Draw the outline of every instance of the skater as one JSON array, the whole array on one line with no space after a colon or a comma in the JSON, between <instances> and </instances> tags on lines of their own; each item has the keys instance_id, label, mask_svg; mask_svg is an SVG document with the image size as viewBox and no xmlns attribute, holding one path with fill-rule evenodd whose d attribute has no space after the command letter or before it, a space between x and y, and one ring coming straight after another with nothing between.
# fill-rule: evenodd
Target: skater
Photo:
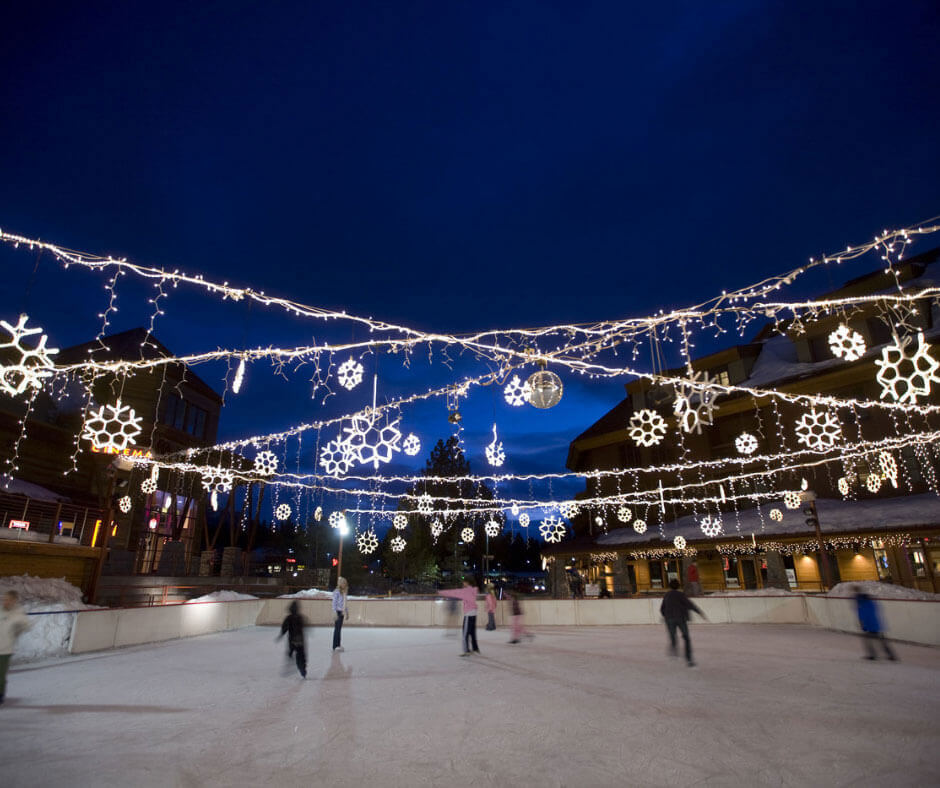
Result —
<instances>
[{"instance_id":1,"label":"skater","mask_svg":"<svg viewBox=\"0 0 940 788\"><path fill-rule=\"evenodd\" d=\"M699 577L699 571L696 562L692 560L687 569L687 579L685 592L688 597L702 596L702 589Z\"/></svg>"},{"instance_id":2,"label":"skater","mask_svg":"<svg viewBox=\"0 0 940 788\"><path fill-rule=\"evenodd\" d=\"M497 600L494 593L494 586L490 584L486 586L485 607L488 619L486 626L486 631L494 631L496 628L495 617L495 613L497 606Z\"/></svg>"},{"instance_id":3,"label":"skater","mask_svg":"<svg viewBox=\"0 0 940 788\"><path fill-rule=\"evenodd\" d=\"M692 651L688 628L689 610L693 611L699 614L703 619L708 620L705 615L679 588L679 581L674 579L669 582L670 589L663 598L660 611L665 621L670 640L670 652L671 656L677 656L677 644L676 629L680 630L684 639L686 659L689 667L695 666L692 656Z\"/></svg>"},{"instance_id":4,"label":"skater","mask_svg":"<svg viewBox=\"0 0 940 788\"><path fill-rule=\"evenodd\" d=\"M341 633L344 620L348 615L347 606L348 581L343 577L337 578L337 586L333 593L332 602L332 608L335 618L333 640L333 650L343 652L344 649L341 644Z\"/></svg>"},{"instance_id":5,"label":"skater","mask_svg":"<svg viewBox=\"0 0 940 788\"><path fill-rule=\"evenodd\" d=\"M289 614L283 621L280 634L277 639L278 641L286 633L288 637L288 647L287 658L295 657L298 670L303 678L306 678L306 661L304 633L305 620L299 612L299 603L295 600L289 605Z\"/></svg>"},{"instance_id":6,"label":"skater","mask_svg":"<svg viewBox=\"0 0 940 788\"><path fill-rule=\"evenodd\" d=\"M533 635L525 629L521 601L517 592L506 592L510 602L511 616L511 635L510 644L518 644L523 635L531 639Z\"/></svg>"},{"instance_id":7,"label":"skater","mask_svg":"<svg viewBox=\"0 0 940 788\"><path fill-rule=\"evenodd\" d=\"M5 594L0 612L0 705L4 701L6 683L6 676L17 638L24 632L31 628L31 624L22 609L18 604L19 598L16 591L10 590Z\"/></svg>"},{"instance_id":8,"label":"skater","mask_svg":"<svg viewBox=\"0 0 940 788\"><path fill-rule=\"evenodd\" d=\"M877 656L874 641L880 642L888 659L893 661L897 659L883 633L878 609L876 601L863 591L862 587L857 585L853 587L859 622L863 634L866 651L865 659L876 660Z\"/></svg>"},{"instance_id":9,"label":"skater","mask_svg":"<svg viewBox=\"0 0 940 788\"><path fill-rule=\"evenodd\" d=\"M463 580L463 587L459 589L442 589L437 592L442 596L461 600L463 604L463 628L462 632L463 650L460 656L468 656L472 653L480 653L477 642L476 633L477 599L479 591L474 580L466 577Z\"/></svg>"}]
</instances>

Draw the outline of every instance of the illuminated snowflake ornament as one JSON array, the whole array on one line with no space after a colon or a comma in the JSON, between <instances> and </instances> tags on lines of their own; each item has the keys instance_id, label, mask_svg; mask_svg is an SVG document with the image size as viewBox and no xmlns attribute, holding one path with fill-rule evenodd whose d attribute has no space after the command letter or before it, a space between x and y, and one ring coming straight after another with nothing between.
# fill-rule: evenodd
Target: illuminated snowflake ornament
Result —
<instances>
[{"instance_id":1,"label":"illuminated snowflake ornament","mask_svg":"<svg viewBox=\"0 0 940 788\"><path fill-rule=\"evenodd\" d=\"M400 536L396 536L390 540L390 546L393 552L398 553L403 552L407 544L405 540Z\"/></svg>"},{"instance_id":2,"label":"illuminated snowflake ornament","mask_svg":"<svg viewBox=\"0 0 940 788\"><path fill-rule=\"evenodd\" d=\"M330 476L339 477L345 475L351 468L355 461L355 457L348 443L339 439L334 439L326 444L320 451L320 464L326 474Z\"/></svg>"},{"instance_id":3,"label":"illuminated snowflake ornament","mask_svg":"<svg viewBox=\"0 0 940 788\"><path fill-rule=\"evenodd\" d=\"M518 504L514 503L510 506L510 511L513 516L518 516L520 511Z\"/></svg>"},{"instance_id":4,"label":"illuminated snowflake ornament","mask_svg":"<svg viewBox=\"0 0 940 788\"><path fill-rule=\"evenodd\" d=\"M817 412L813 407L809 412L803 415L796 424L797 441L812 450L824 450L832 448L841 437L841 428L837 419L827 411Z\"/></svg>"},{"instance_id":5,"label":"illuminated snowflake ornament","mask_svg":"<svg viewBox=\"0 0 940 788\"><path fill-rule=\"evenodd\" d=\"M560 542L566 534L566 527L562 521L552 516L547 516L541 523L539 527L540 534L546 542L555 543Z\"/></svg>"},{"instance_id":6,"label":"illuminated snowflake ornament","mask_svg":"<svg viewBox=\"0 0 940 788\"><path fill-rule=\"evenodd\" d=\"M435 519L431 525L431 532L432 536L435 540L442 534L444 526L441 520Z\"/></svg>"},{"instance_id":7,"label":"illuminated snowflake ornament","mask_svg":"<svg viewBox=\"0 0 940 788\"><path fill-rule=\"evenodd\" d=\"M674 538L673 543L677 550L684 550L688 544L686 540L683 536L679 535Z\"/></svg>"},{"instance_id":8,"label":"illuminated snowflake ornament","mask_svg":"<svg viewBox=\"0 0 940 788\"><path fill-rule=\"evenodd\" d=\"M838 478L837 485L838 489L840 493L844 496L848 496L850 491L850 484L849 479L845 476Z\"/></svg>"},{"instance_id":9,"label":"illuminated snowflake ornament","mask_svg":"<svg viewBox=\"0 0 940 788\"><path fill-rule=\"evenodd\" d=\"M774 508L769 511L770 519L776 522L781 522L783 519L783 515L782 511L778 508Z\"/></svg>"},{"instance_id":10,"label":"illuminated snowflake ornament","mask_svg":"<svg viewBox=\"0 0 940 788\"><path fill-rule=\"evenodd\" d=\"M922 331L918 336L916 350L912 351L908 347L911 343L911 336L895 340L895 344L882 349L882 359L876 359L875 363L879 368L876 378L882 388L881 399L888 397L897 402L915 404L919 396L929 396L932 382L940 382L937 372L940 366L930 355Z\"/></svg>"},{"instance_id":11,"label":"illuminated snowflake ornament","mask_svg":"<svg viewBox=\"0 0 940 788\"><path fill-rule=\"evenodd\" d=\"M55 368L50 356L59 353L58 349L46 348L47 337L40 328L26 328L29 317L22 313L15 327L5 321L0 321L0 325L10 334L10 340L0 343L0 358L5 349L15 350L20 356L15 363L9 364L0 359L0 390L12 396L16 396L25 392L27 388L41 389L43 379L50 376ZM37 334L41 335L35 349L22 344L23 339Z\"/></svg>"},{"instance_id":12,"label":"illuminated snowflake ornament","mask_svg":"<svg viewBox=\"0 0 940 788\"><path fill-rule=\"evenodd\" d=\"M634 521L633 527L636 533L641 534L645 533L647 529L647 525L645 521L640 519Z\"/></svg>"},{"instance_id":13,"label":"illuminated snowflake ornament","mask_svg":"<svg viewBox=\"0 0 940 788\"><path fill-rule=\"evenodd\" d=\"M475 535L473 529L466 527L461 532L461 539L466 543L470 543L474 541Z\"/></svg>"},{"instance_id":14,"label":"illuminated snowflake ornament","mask_svg":"<svg viewBox=\"0 0 940 788\"><path fill-rule=\"evenodd\" d=\"M363 365L351 357L339 366L337 373L338 383L348 390L351 390L360 384L363 379Z\"/></svg>"},{"instance_id":15,"label":"illuminated snowflake ornament","mask_svg":"<svg viewBox=\"0 0 940 788\"><path fill-rule=\"evenodd\" d=\"M141 486L141 491L145 494L149 495L156 491L157 487L157 482L149 478L142 481Z\"/></svg>"},{"instance_id":16,"label":"illuminated snowflake ornament","mask_svg":"<svg viewBox=\"0 0 940 788\"><path fill-rule=\"evenodd\" d=\"M278 460L275 454L270 451L266 450L258 453L255 458L254 463L254 468L257 473L262 476L269 476L275 473L278 466Z\"/></svg>"},{"instance_id":17,"label":"illuminated snowflake ornament","mask_svg":"<svg viewBox=\"0 0 940 788\"><path fill-rule=\"evenodd\" d=\"M398 426L400 419L396 419L383 426L379 425L379 414L367 412L352 417L352 426L343 429L348 435L345 441L357 461L363 465L373 464L374 469L378 469L381 463L391 462L394 453L401 450L400 443L402 436Z\"/></svg>"},{"instance_id":18,"label":"illuminated snowflake ornament","mask_svg":"<svg viewBox=\"0 0 940 788\"><path fill-rule=\"evenodd\" d=\"M882 486L882 479L880 475L873 473L868 475L866 482L866 487L870 492L875 493L879 492Z\"/></svg>"},{"instance_id":19,"label":"illuminated snowflake ornament","mask_svg":"<svg viewBox=\"0 0 940 788\"><path fill-rule=\"evenodd\" d=\"M405 514L399 513L394 516L393 521L393 526L398 530L403 530L407 527L408 523L407 517Z\"/></svg>"},{"instance_id":20,"label":"illuminated snowflake ornament","mask_svg":"<svg viewBox=\"0 0 940 788\"><path fill-rule=\"evenodd\" d=\"M488 537L492 538L498 536L500 532L501 528L499 523L495 520L490 519L484 526L485 533Z\"/></svg>"},{"instance_id":21,"label":"illuminated snowflake ornament","mask_svg":"<svg viewBox=\"0 0 940 788\"><path fill-rule=\"evenodd\" d=\"M202 484L205 491L209 493L222 493L231 492L234 480L234 473L229 469L220 467L208 468L201 476Z\"/></svg>"},{"instance_id":22,"label":"illuminated snowflake ornament","mask_svg":"<svg viewBox=\"0 0 940 788\"><path fill-rule=\"evenodd\" d=\"M418 454L421 448L420 440L414 433L410 433L403 441L403 450L406 455L410 456L414 456Z\"/></svg>"},{"instance_id":23,"label":"illuminated snowflake ornament","mask_svg":"<svg viewBox=\"0 0 940 788\"><path fill-rule=\"evenodd\" d=\"M628 523L632 519L633 515L631 510L626 506L621 506L617 512L617 516L621 523Z\"/></svg>"},{"instance_id":24,"label":"illuminated snowflake ornament","mask_svg":"<svg viewBox=\"0 0 940 788\"><path fill-rule=\"evenodd\" d=\"M496 425L494 422L493 429L493 439L491 443L486 446L485 453L486 459L491 466L495 467L499 467L503 465L506 456L504 451L502 442L498 441Z\"/></svg>"},{"instance_id":25,"label":"illuminated snowflake ornament","mask_svg":"<svg viewBox=\"0 0 940 788\"><path fill-rule=\"evenodd\" d=\"M322 506L317 506L314 512L314 519L318 522L322 520L323 512Z\"/></svg>"},{"instance_id":26,"label":"illuminated snowflake ornament","mask_svg":"<svg viewBox=\"0 0 940 788\"><path fill-rule=\"evenodd\" d=\"M509 405L516 407L522 406L528 402L531 395L531 388L527 382L522 381L518 375L514 375L504 388L504 398Z\"/></svg>"},{"instance_id":27,"label":"illuminated snowflake ornament","mask_svg":"<svg viewBox=\"0 0 940 788\"><path fill-rule=\"evenodd\" d=\"M643 447L649 447L659 444L665 435L667 427L663 418L653 410L647 409L642 409L631 416L629 423L629 435L636 444Z\"/></svg>"},{"instance_id":28,"label":"illuminated snowflake ornament","mask_svg":"<svg viewBox=\"0 0 940 788\"><path fill-rule=\"evenodd\" d=\"M784 493L784 503L787 509L794 510L800 508L802 501L802 496L800 492L796 491L788 491Z\"/></svg>"},{"instance_id":29,"label":"illuminated snowflake ornament","mask_svg":"<svg viewBox=\"0 0 940 788\"><path fill-rule=\"evenodd\" d=\"M746 455L752 455L758 448L758 440L753 434L746 432L742 432L735 440L735 446L739 454Z\"/></svg>"},{"instance_id":30,"label":"illuminated snowflake ornament","mask_svg":"<svg viewBox=\"0 0 940 788\"><path fill-rule=\"evenodd\" d=\"M689 380L676 384L676 400L674 406L674 411L684 432L701 434L702 426L712 424L714 411L716 407L715 402L720 393L708 388L715 381L710 379L708 373L702 371L693 373Z\"/></svg>"},{"instance_id":31,"label":"illuminated snowflake ornament","mask_svg":"<svg viewBox=\"0 0 940 788\"><path fill-rule=\"evenodd\" d=\"M881 477L885 480L890 480L894 488L898 488L898 466L894 457L888 451L881 451L878 456Z\"/></svg>"},{"instance_id":32,"label":"illuminated snowflake ornament","mask_svg":"<svg viewBox=\"0 0 940 788\"><path fill-rule=\"evenodd\" d=\"M576 516L579 510L577 504L572 501L561 502L558 508L561 515L565 518L570 520L572 518Z\"/></svg>"},{"instance_id":33,"label":"illuminated snowflake ornament","mask_svg":"<svg viewBox=\"0 0 940 788\"><path fill-rule=\"evenodd\" d=\"M700 527L703 533L709 537L715 537L722 533L723 529L722 523L720 517L716 516L705 516L700 522Z\"/></svg>"},{"instance_id":34,"label":"illuminated snowflake ornament","mask_svg":"<svg viewBox=\"0 0 940 788\"><path fill-rule=\"evenodd\" d=\"M331 527L335 529L340 529L346 522L345 514L341 511L334 511L329 515L328 522Z\"/></svg>"},{"instance_id":35,"label":"illuminated snowflake ornament","mask_svg":"<svg viewBox=\"0 0 940 788\"><path fill-rule=\"evenodd\" d=\"M90 441L97 450L120 452L134 444L134 440L142 431L141 418L137 417L133 409L122 404L119 398L115 405L104 405L96 411L92 410L84 425L82 437Z\"/></svg>"},{"instance_id":36,"label":"illuminated snowflake ornament","mask_svg":"<svg viewBox=\"0 0 940 788\"><path fill-rule=\"evenodd\" d=\"M428 493L424 493L417 499L417 508L420 513L425 514L430 514L433 510L434 505L432 497Z\"/></svg>"},{"instance_id":37,"label":"illuminated snowflake ornament","mask_svg":"<svg viewBox=\"0 0 940 788\"><path fill-rule=\"evenodd\" d=\"M529 527L530 521L530 516L524 512L519 515L519 519L518 521L521 526L525 528Z\"/></svg>"},{"instance_id":38,"label":"illuminated snowflake ornament","mask_svg":"<svg viewBox=\"0 0 940 788\"><path fill-rule=\"evenodd\" d=\"M121 497L119 501L119 508L121 512L126 514L131 510L132 506L132 501L130 497L126 495Z\"/></svg>"},{"instance_id":39,"label":"illuminated snowflake ornament","mask_svg":"<svg viewBox=\"0 0 940 788\"><path fill-rule=\"evenodd\" d=\"M285 521L289 519L291 515L291 507L287 503L283 503L278 505L275 511L275 517L280 521Z\"/></svg>"},{"instance_id":40,"label":"illuminated snowflake ornament","mask_svg":"<svg viewBox=\"0 0 940 788\"><path fill-rule=\"evenodd\" d=\"M845 324L840 324L828 337L830 348L834 356L841 358L849 362L860 359L865 354L867 347L863 336Z\"/></svg>"},{"instance_id":41,"label":"illuminated snowflake ornament","mask_svg":"<svg viewBox=\"0 0 940 788\"><path fill-rule=\"evenodd\" d=\"M361 554L368 555L376 551L379 545L379 541L373 528L359 534L356 538L356 545Z\"/></svg>"}]
</instances>

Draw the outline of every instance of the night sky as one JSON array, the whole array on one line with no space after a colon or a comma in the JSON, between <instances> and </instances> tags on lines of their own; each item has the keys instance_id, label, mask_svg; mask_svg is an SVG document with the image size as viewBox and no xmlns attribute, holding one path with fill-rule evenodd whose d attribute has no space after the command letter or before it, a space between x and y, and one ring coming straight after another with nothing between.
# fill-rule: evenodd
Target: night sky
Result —
<instances>
[{"instance_id":1,"label":"night sky","mask_svg":"<svg viewBox=\"0 0 940 788\"><path fill-rule=\"evenodd\" d=\"M72 247L195 272L312 304L447 333L634 316L692 303L870 238L883 228L906 226L940 213L940 69L937 65L940 7L936 2L428 3L290 2L19 3L4 10L0 55L0 228ZM475 395L464 416L471 463L480 471L483 439L495 419L506 436L511 470L562 470L568 442L621 399L623 380L591 385L564 376L567 396L553 412L510 412L494 389ZM352 331L180 292L172 295L154 333L175 352L352 338ZM35 254L3 248L3 315L9 320L25 308L61 348L94 337L106 299L100 276L60 268L46 255L32 278ZM361 407L369 399L364 388L319 408L302 373L292 385L274 380L261 365L251 368L243 394L223 411L222 438L242 437ZM371 365L385 394L429 388L447 373L386 356ZM114 331L148 323L147 291L122 281ZM428 445L450 430L439 402L404 416ZM198 369L218 389L222 370Z\"/></svg>"}]
</instances>

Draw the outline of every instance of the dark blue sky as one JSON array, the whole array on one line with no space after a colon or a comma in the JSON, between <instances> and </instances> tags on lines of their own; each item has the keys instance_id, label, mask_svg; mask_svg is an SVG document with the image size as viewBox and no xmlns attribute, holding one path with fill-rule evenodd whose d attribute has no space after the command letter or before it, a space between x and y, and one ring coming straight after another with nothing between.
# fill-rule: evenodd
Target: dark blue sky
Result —
<instances>
[{"instance_id":1,"label":"dark blue sky","mask_svg":"<svg viewBox=\"0 0 940 788\"><path fill-rule=\"evenodd\" d=\"M0 54L0 227L79 248L194 271L303 301L445 332L622 317L695 302L870 237L881 228L910 224L940 213L938 125L940 7L934 2L419 3L293 2L18 3L4 13ZM155 333L178 354L223 345L303 342L323 330L294 320L276 324L236 308L224 313L176 295ZM534 466L562 469L566 442L618 401L621 383L589 389L571 380L566 406L548 414L497 414ZM45 259L28 303L60 347L93 336L103 303L99 282L87 274L62 273ZM263 394L278 412L259 418L233 408L222 428L230 436L281 428L318 413L310 402L274 387ZM1 250L7 316L19 311L34 260L28 253ZM118 329L146 323L145 302L126 298L114 324ZM385 359L385 374L406 388L422 388L422 380ZM468 430L485 433L496 410L489 393Z\"/></svg>"}]
</instances>

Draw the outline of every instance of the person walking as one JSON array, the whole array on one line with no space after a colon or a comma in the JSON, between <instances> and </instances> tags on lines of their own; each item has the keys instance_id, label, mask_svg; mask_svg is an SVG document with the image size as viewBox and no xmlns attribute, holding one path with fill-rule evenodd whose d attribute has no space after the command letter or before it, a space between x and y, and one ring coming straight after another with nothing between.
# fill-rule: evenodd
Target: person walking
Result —
<instances>
[{"instance_id":1,"label":"person walking","mask_svg":"<svg viewBox=\"0 0 940 788\"><path fill-rule=\"evenodd\" d=\"M295 657L297 668L303 678L306 678L306 658L304 632L305 620L299 611L299 603L295 600L289 605L289 613L282 623L281 631L277 639L279 640L286 633L288 637L288 647L287 658Z\"/></svg>"},{"instance_id":2,"label":"person walking","mask_svg":"<svg viewBox=\"0 0 940 788\"><path fill-rule=\"evenodd\" d=\"M2 606L0 610L0 705L4 700L6 685L6 676L17 638L24 632L31 628L31 624L19 604L19 598L16 591L10 590L4 596Z\"/></svg>"},{"instance_id":3,"label":"person walking","mask_svg":"<svg viewBox=\"0 0 940 788\"><path fill-rule=\"evenodd\" d=\"M863 591L862 587L855 585L853 589L859 622L864 638L866 653L865 659L876 660L877 656L874 642L880 642L888 659L894 662L897 658L884 636L883 630L876 601Z\"/></svg>"},{"instance_id":4,"label":"person walking","mask_svg":"<svg viewBox=\"0 0 940 788\"><path fill-rule=\"evenodd\" d=\"M347 603L348 581L343 577L337 578L337 586L333 593L332 602L332 608L335 618L334 624L333 645L333 650L342 652L344 649L341 644L341 635L343 623L348 614Z\"/></svg>"},{"instance_id":5,"label":"person walking","mask_svg":"<svg viewBox=\"0 0 940 788\"><path fill-rule=\"evenodd\" d=\"M677 643L676 630L681 631L684 640L686 660L690 668L695 665L692 656L692 651L688 627L689 612L694 611L707 621L705 614L679 589L679 581L674 579L669 582L670 590L665 595L661 604L660 612L665 621L670 640L670 652L671 656L677 656Z\"/></svg>"},{"instance_id":6,"label":"person walking","mask_svg":"<svg viewBox=\"0 0 940 788\"><path fill-rule=\"evenodd\" d=\"M496 628L495 617L495 613L497 606L497 600L494 591L494 587L491 583L486 586L485 604L485 608L488 618L486 626L486 631L494 631Z\"/></svg>"},{"instance_id":7,"label":"person walking","mask_svg":"<svg viewBox=\"0 0 940 788\"><path fill-rule=\"evenodd\" d=\"M463 578L463 587L459 589L438 589L438 594L442 596L461 600L463 604L463 624L462 636L463 651L460 656L468 656L472 653L480 653L477 642L476 633L477 599L479 589L473 579L467 577Z\"/></svg>"}]
</instances>

